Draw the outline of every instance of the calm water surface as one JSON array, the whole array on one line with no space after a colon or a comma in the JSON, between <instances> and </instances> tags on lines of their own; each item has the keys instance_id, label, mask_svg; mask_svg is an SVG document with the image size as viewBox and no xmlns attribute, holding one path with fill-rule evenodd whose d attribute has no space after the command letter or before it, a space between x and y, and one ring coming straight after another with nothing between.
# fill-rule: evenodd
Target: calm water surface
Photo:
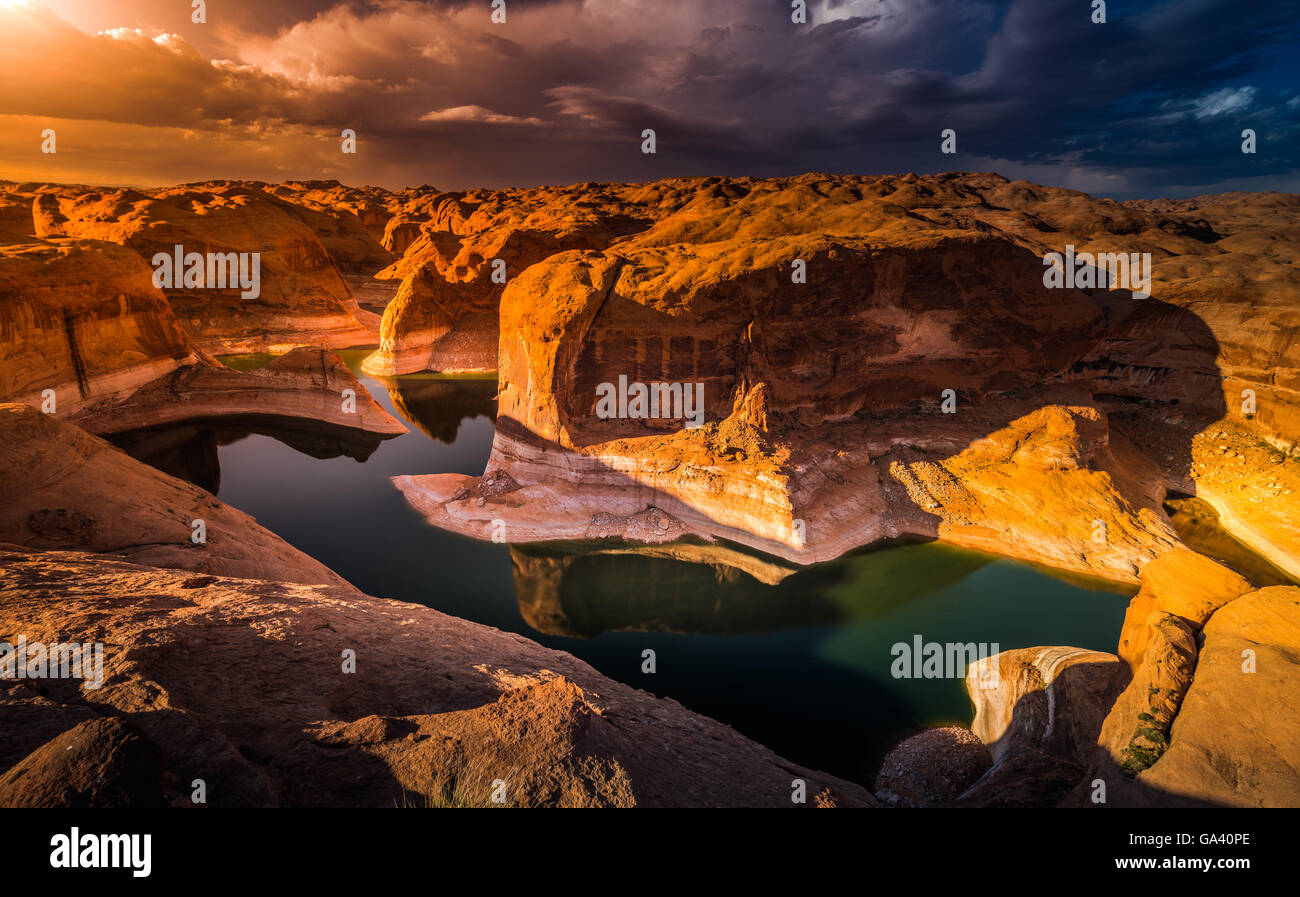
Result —
<instances>
[{"instance_id":1,"label":"calm water surface","mask_svg":"<svg viewBox=\"0 0 1300 897\"><path fill-rule=\"evenodd\" d=\"M343 447L303 434L194 429L126 444L137 456L196 481L371 594L424 604L453 615L514 632L580 657L606 675L716 718L796 762L869 784L889 747L921 728L946 723L970 724L972 709L960 680L903 680L890 677L891 646L920 634L927 641L996 643L1002 649L1061 644L1114 652L1128 597L1099 583L1069 582L1024 564L938 544L899 545L800 570L770 586L730 567L576 545L516 548L471 540L427 526L388 479L393 475L447 472L482 474L492 441L495 382L418 376L383 383L358 371L364 351L342 353L376 401L412 426L409 434L377 444ZM656 651L657 673L642 674L642 651ZM233 366L250 367L266 358L227 359Z\"/></svg>"}]
</instances>

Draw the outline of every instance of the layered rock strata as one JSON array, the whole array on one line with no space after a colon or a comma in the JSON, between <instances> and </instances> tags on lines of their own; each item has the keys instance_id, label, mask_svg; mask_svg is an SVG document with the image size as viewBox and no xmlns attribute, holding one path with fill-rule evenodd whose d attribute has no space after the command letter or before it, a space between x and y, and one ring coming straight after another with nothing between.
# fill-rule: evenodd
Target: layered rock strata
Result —
<instances>
[{"instance_id":1,"label":"layered rock strata","mask_svg":"<svg viewBox=\"0 0 1300 897\"><path fill-rule=\"evenodd\" d=\"M380 407L333 352L301 347L255 371L241 373L227 368L194 343L180 323L164 293L153 285L149 268L136 252L106 241L52 237L46 240L0 246L0 401L20 401L98 433L113 433L198 419L251 417L296 422L299 426L389 436L404 433L406 428Z\"/></svg>"},{"instance_id":2,"label":"layered rock strata","mask_svg":"<svg viewBox=\"0 0 1300 897\"><path fill-rule=\"evenodd\" d=\"M1267 195L1158 211L981 174L863 178L810 175L790 179L662 182L659 193L696 189L690 202L647 203L642 229L597 250L560 252L511 277L500 298L500 398L497 439L484 477L399 477L396 484L433 523L483 538L504 524L511 542L609 536L656 543L689 535L730 540L796 562L820 561L881 538L918 534L1131 583L1145 563L1182 545L1161 506L1168 490L1205 495L1231 530L1284 571L1300 572L1295 526L1300 466L1292 455L1295 391L1288 378L1300 352L1293 338L1296 234L1287 214L1248 216L1242 205L1292 210L1300 199ZM1043 256L1076 251L1151 254L1149 284L1136 264L1130 290L1047 286ZM680 385L703 393L699 428L687 426L687 408L645 417L627 400L611 416L600 397L619 383Z\"/></svg>"}]
</instances>

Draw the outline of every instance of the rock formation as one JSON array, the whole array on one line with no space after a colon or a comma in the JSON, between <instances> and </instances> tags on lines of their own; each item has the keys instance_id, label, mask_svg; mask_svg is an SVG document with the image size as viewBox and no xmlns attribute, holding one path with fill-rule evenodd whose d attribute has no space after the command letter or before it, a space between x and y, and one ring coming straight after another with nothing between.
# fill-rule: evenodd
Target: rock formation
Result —
<instances>
[{"instance_id":1,"label":"rock formation","mask_svg":"<svg viewBox=\"0 0 1300 897\"><path fill-rule=\"evenodd\" d=\"M20 636L30 643L101 642L106 654L102 688L79 679L0 677L0 806L190 806L193 779L203 778L211 806L491 806L501 779L504 804L527 806L791 806L792 782L805 780L809 806L870 806L876 802L862 787L790 764L719 723L606 678L569 655L417 605L365 596L331 571L204 491L139 463L95 436L20 403L0 405L0 635L7 655ZM355 652L355 672L345 669L345 651ZM203 521L204 540L193 539L195 520Z\"/></svg>"},{"instance_id":2,"label":"rock formation","mask_svg":"<svg viewBox=\"0 0 1300 897\"><path fill-rule=\"evenodd\" d=\"M512 542L610 536L653 542L694 536L726 539L800 563L827 559L862 544L906 534L933 537L1131 583L1144 563L1182 545L1161 505L1168 491L1204 496L1232 532L1283 570L1300 573L1294 496L1300 496L1300 467L1288 454L1296 438L1294 303L1295 197L1265 194L1154 210L987 175L870 177L807 175L796 178L667 180L638 193L607 188L604 209L642 227L595 250L559 252L510 277L500 299L500 401L497 437L487 475L512 485L485 497L468 478L448 475L397 478L397 485L433 523L482 538L501 520ZM1151 298L1124 289L1047 288L1043 256L1068 249L1152 254ZM702 385L704 425L692 429L678 410L659 418L598 414L600 389L623 378L632 383ZM441 213L453 231L472 215L455 207ZM414 262L414 242L399 265Z\"/></svg>"},{"instance_id":3,"label":"rock formation","mask_svg":"<svg viewBox=\"0 0 1300 897\"><path fill-rule=\"evenodd\" d=\"M256 186L270 194L316 214L303 215L340 272L345 275L355 274L372 275L392 262L393 258L382 242L387 225L400 199L386 191L375 187L356 188L343 185L336 181L290 181L274 185L244 183L248 186Z\"/></svg>"},{"instance_id":4,"label":"rock formation","mask_svg":"<svg viewBox=\"0 0 1300 897\"><path fill-rule=\"evenodd\" d=\"M11 234L17 242L0 246L0 401L21 401L99 433L114 433L196 419L245 418L292 420L300 427L389 436L405 432L405 427L385 412L332 352L301 347L258 370L241 374L220 364L191 338L178 319L168 298L152 283L150 268L137 252L106 240L60 237L40 239Z\"/></svg>"},{"instance_id":5,"label":"rock formation","mask_svg":"<svg viewBox=\"0 0 1300 897\"><path fill-rule=\"evenodd\" d=\"M406 427L377 404L334 352L301 347L252 371L236 372L218 364L192 365L153 381L129 395L106 398L71 416L73 420L94 433L117 433L196 419L263 420L299 425L304 431L348 430L385 437L406 433Z\"/></svg>"},{"instance_id":6,"label":"rock formation","mask_svg":"<svg viewBox=\"0 0 1300 897\"><path fill-rule=\"evenodd\" d=\"M1214 613L1204 627L1194 676L1171 727L1168 747L1155 763L1137 777L1149 792L1178 795L1185 802L1205 802L1238 806L1300 806L1300 711L1296 697L1300 692L1300 624L1300 588L1276 586L1247 593Z\"/></svg>"},{"instance_id":7,"label":"rock formation","mask_svg":"<svg viewBox=\"0 0 1300 897\"><path fill-rule=\"evenodd\" d=\"M497 370L499 304L506 282L529 266L569 249L603 249L616 239L645 227L649 207L644 186L586 184L573 187L421 194L407 200L388 223L383 245L402 258L377 275L376 280L400 280L400 286L384 313L379 348L363 365L368 374L391 375L428 370L447 372L488 372Z\"/></svg>"},{"instance_id":8,"label":"rock formation","mask_svg":"<svg viewBox=\"0 0 1300 897\"><path fill-rule=\"evenodd\" d=\"M1100 730L1089 774L1122 782L1113 801L1130 804L1207 803L1238 805L1293 805L1300 800L1300 705L1294 697L1300 684L1300 587L1280 586L1258 589L1234 572L1190 551L1179 551L1152 562L1143 570L1141 591L1131 602L1120 638L1119 653L1129 677Z\"/></svg>"},{"instance_id":9,"label":"rock formation","mask_svg":"<svg viewBox=\"0 0 1300 897\"><path fill-rule=\"evenodd\" d=\"M879 799L888 806L913 807L942 806L954 800L984 774L992 766L988 748L971 731L957 727L945 727L926 730L907 739L891 751L882 764L874 789Z\"/></svg>"},{"instance_id":10,"label":"rock formation","mask_svg":"<svg viewBox=\"0 0 1300 897\"><path fill-rule=\"evenodd\" d=\"M72 413L88 399L131 391L151 381L203 361L176 320L163 294L152 286L148 267L134 252L102 241L63 240L10 245L0 248L0 398L44 405L52 389L55 408Z\"/></svg>"},{"instance_id":11,"label":"rock formation","mask_svg":"<svg viewBox=\"0 0 1300 897\"><path fill-rule=\"evenodd\" d=\"M1131 605L1117 656L1068 648L1022 649L999 656L1001 686L976 693L975 735L990 747L994 765L965 790L887 764L879 783L886 801L987 806L1090 803L1092 782L1107 783L1111 804L1292 803L1296 768L1293 631L1287 616L1300 589L1263 588L1185 547L1164 509L1170 496L1193 495L1211 507L1226 530L1292 578L1300 574L1297 342L1297 197L1256 193L1126 205L987 175L861 178L809 175L793 179L696 181L697 200L641 215L647 227L600 248L560 251L511 278L500 299L498 435L485 474L396 477L408 500L437 525L482 538L503 527L508 542L606 538L664 546L689 537L734 542L799 564L828 559L861 545L905 535L929 537L1143 586ZM1150 253L1150 282L1048 288L1043 260L1052 253ZM554 632L571 623L556 597L567 562L544 564L516 553L516 575L526 568L529 612ZM703 414L689 426L689 409L629 414L628 382L701 388ZM957 769L962 738L908 746L905 756L935 756ZM618 413L599 404L618 383Z\"/></svg>"},{"instance_id":12,"label":"rock formation","mask_svg":"<svg viewBox=\"0 0 1300 897\"><path fill-rule=\"evenodd\" d=\"M47 550L81 550L150 565L249 579L272 579L352 588L341 577L202 489L163 474L135 460L99 438L21 404L0 404L0 542ZM196 521L201 521L201 540L196 539Z\"/></svg>"},{"instance_id":13,"label":"rock formation","mask_svg":"<svg viewBox=\"0 0 1300 897\"><path fill-rule=\"evenodd\" d=\"M1295 806L1300 800L1300 647L1300 586L1256 588L1237 574L1191 551L1179 550L1148 563L1141 572L1142 587L1129 606L1118 648L1119 656L1067 647L1033 648L1002 652L990 661L1000 674L992 681L986 669L972 666L965 681L976 710L972 731L991 751L993 767L960 794L949 798L946 782L923 770L914 773L910 786L918 800L961 806ZM959 739L931 736L937 743L933 769L964 762Z\"/></svg>"},{"instance_id":14,"label":"rock formation","mask_svg":"<svg viewBox=\"0 0 1300 897\"><path fill-rule=\"evenodd\" d=\"M178 322L198 348L211 353L285 352L297 346L347 347L374 343L379 317L361 309L340 272L368 274L381 269L390 258L352 210L334 207L311 191L282 190L276 196L262 185L220 181L151 191L30 184L8 186L0 196L6 207L5 236L17 242L69 240L116 244L138 258L146 285L154 275L153 260L156 254L174 255L176 245L205 257L203 283L183 281L179 270L174 284L160 281ZM208 254L246 254L251 272L253 253L258 256L259 287L248 290L207 275Z\"/></svg>"},{"instance_id":15,"label":"rock formation","mask_svg":"<svg viewBox=\"0 0 1300 897\"><path fill-rule=\"evenodd\" d=\"M0 804L9 807L42 807L81 808L104 807L160 808L165 806L162 762L156 747L120 719L112 717L93 717L74 726L46 743L11 767L0 779Z\"/></svg>"},{"instance_id":16,"label":"rock formation","mask_svg":"<svg viewBox=\"0 0 1300 897\"><path fill-rule=\"evenodd\" d=\"M971 731L990 748L994 766L950 803L969 806L1051 806L1059 801L1082 779L1108 709L1115 696L1121 666L1113 655L1067 647L1021 649L1003 652L989 661L989 669L978 667L968 670L966 685L976 709Z\"/></svg>"},{"instance_id":17,"label":"rock formation","mask_svg":"<svg viewBox=\"0 0 1300 897\"><path fill-rule=\"evenodd\" d=\"M0 185L0 402L0 497L0 631L51 641L76 630L111 647L103 691L0 679L0 724L19 735L0 746L0 805L186 805L190 779L205 778L215 805L483 805L497 779L523 805L790 805L791 779L806 779L811 805L874 805L865 789L793 766L721 725L611 681L567 655L421 607L371 598L202 489L135 462L92 433L170 453L198 425L289 427L305 447L402 433L329 348L378 343L368 373L498 371L465 405L450 405L438 379L392 382L393 401L446 441L465 417L496 412L496 438L484 476L397 476L396 485L433 524L483 539L505 530L524 616L541 631L586 637L610 628L761 629L787 609L732 609L748 592L721 583L804 584L805 565L900 536L937 539L1138 586L1114 655L1065 647L1024 648L996 657L997 681L967 680L977 714L971 728L922 733L897 748L875 783L885 804L979 806L1095 805L1098 781L1109 805L1297 804L1300 587L1266 586L1187 548L1165 509L1169 499L1191 495L1284 578L1300 576L1300 276L1296 272L1299 196L1250 194L1120 203L986 174L862 177L811 174L786 179L696 178L641 184L453 192L217 181L149 191L32 184ZM149 260L179 243L196 252L259 252L262 290L155 287ZM1050 253L1151 254L1150 284L1048 286ZM718 586L711 618L699 621L641 564L648 557L695 565ZM572 598L573 584L621 564L628 594L594 608ZM288 353L254 372L221 367L215 352ZM522 543L588 539L582 553ZM829 614L809 589L808 621ZM356 673L339 668L345 650L356 651Z\"/></svg>"}]
</instances>

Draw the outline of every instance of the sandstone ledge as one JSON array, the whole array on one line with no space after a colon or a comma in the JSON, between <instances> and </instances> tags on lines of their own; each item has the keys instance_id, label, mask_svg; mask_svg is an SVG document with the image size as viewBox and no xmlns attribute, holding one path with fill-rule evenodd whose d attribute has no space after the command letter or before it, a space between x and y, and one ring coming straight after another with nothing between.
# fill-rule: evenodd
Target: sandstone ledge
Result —
<instances>
[{"instance_id":1,"label":"sandstone ledge","mask_svg":"<svg viewBox=\"0 0 1300 897\"><path fill-rule=\"evenodd\" d=\"M356 431L387 437L407 432L406 426L382 408L333 351L300 347L253 371L236 371L213 362L183 368L127 394L101 399L69 416L73 422L94 433L112 433L156 427L189 420L258 417Z\"/></svg>"},{"instance_id":2,"label":"sandstone ledge","mask_svg":"<svg viewBox=\"0 0 1300 897\"><path fill-rule=\"evenodd\" d=\"M620 441L607 452L578 451L511 434L508 422L498 429L486 475L478 477L450 474L394 477L394 484L431 523L481 540L497 536L514 543L605 538L655 544L692 536L709 541L724 540L801 565L830 560L867 544L908 536L933 539L1114 581L1134 583L1143 564L1183 545L1159 506L1160 490L1122 439L1107 431L1105 414L1089 406L1055 404L1044 407L1013 400L977 407L962 424L943 416L883 418L868 424L828 426L780 464L758 456L727 457L727 440L706 427L701 436ZM1105 523L1105 541L1096 540L1097 520Z\"/></svg>"},{"instance_id":3,"label":"sandstone ledge","mask_svg":"<svg viewBox=\"0 0 1300 897\"><path fill-rule=\"evenodd\" d=\"M166 475L135 460L103 440L21 404L0 404L0 541L42 549L81 549L151 565L221 575L352 587L342 577L256 523L252 517L217 500L212 494L190 483ZM194 520L203 521L203 542L194 541Z\"/></svg>"}]
</instances>

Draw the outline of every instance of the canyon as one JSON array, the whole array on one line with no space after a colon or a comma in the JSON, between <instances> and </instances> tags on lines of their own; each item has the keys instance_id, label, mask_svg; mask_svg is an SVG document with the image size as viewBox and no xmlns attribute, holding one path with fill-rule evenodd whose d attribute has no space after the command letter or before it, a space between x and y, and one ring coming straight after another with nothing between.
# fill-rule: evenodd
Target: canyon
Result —
<instances>
[{"instance_id":1,"label":"canyon","mask_svg":"<svg viewBox=\"0 0 1300 897\"><path fill-rule=\"evenodd\" d=\"M1293 575L1300 571L1294 511L1297 379L1294 196L1217 197L1199 203L1123 204L983 174L865 178L807 175L789 180L703 179L690 202L660 201L643 218L659 220L603 250L561 251L512 278L500 296L498 440L483 479L438 474L398 479L398 486L431 522L482 538L500 520L514 542L645 534L639 515L654 507L664 528L649 537L723 539L793 562L818 562L877 540L911 535L944 540L1132 583L1143 564L1180 544L1160 507L1168 491L1199 495L1253 549ZM692 431L671 420L603 420L594 411L598 384L623 377L648 382L700 381L706 396L706 426ZM1041 258L1070 244L1094 252L1149 252L1156 256L1151 299L1116 290L1047 289Z\"/></svg>"},{"instance_id":2,"label":"canyon","mask_svg":"<svg viewBox=\"0 0 1300 897\"><path fill-rule=\"evenodd\" d=\"M0 402L0 567L0 629L52 636L73 619L119 648L96 708L62 685L45 694L5 680L0 716L31 724L0 762L0 804L183 803L194 751L214 757L229 804L474 804L505 768L522 805L790 805L791 778L806 779L810 805L1091 805L1100 779L1109 805L1295 805L1298 707L1300 512L1300 197L1272 192L1121 203L982 173L938 175L717 178L452 192L216 181L150 191L0 182ZM763 585L864 548L910 539L936 540L1135 588L1115 654L1050 645L1001 652L999 690L968 684L975 721L916 734L886 760L872 789L794 765L722 725L607 678L568 655L422 607L372 597L204 489L139 463L111 444L165 442L167 429L215 420L292 432L359 458L408 428L377 403L332 350L372 347L361 368L386 385L396 409L453 400L492 416L496 433L483 473L398 474L392 484L430 525L479 540L509 541L522 614L539 630L584 634L559 597L571 559L544 554L547 543L577 541L639 556L669 556ZM155 288L147 259L180 243L197 251L262 253L262 292L248 300L235 290ZM1151 293L1045 285L1043 257L1066 250L1151 255ZM1202 501L1230 536L1279 571L1281 585L1258 583L1189 547L1166 508L1182 495ZM621 381L699 385L704 421L598 414L601 385ZM102 785L65 777L68 753L123 772ZM496 374L469 399L451 398L445 375ZM255 370L233 370L216 355L279 355ZM357 675L339 674L342 649L357 651ZM208 542L191 541L193 519L207 521Z\"/></svg>"},{"instance_id":3,"label":"canyon","mask_svg":"<svg viewBox=\"0 0 1300 897\"><path fill-rule=\"evenodd\" d=\"M189 806L193 778L204 779L210 806L492 806L496 780L507 782L506 806L790 806L792 783L799 779L810 795L808 806L871 806L875 799L860 786L790 764L727 727L611 680L566 654L417 605L366 596L331 571L204 491L137 462L102 440L18 403L0 405L0 443L6 448L0 483L0 632L20 631L36 642L74 629L107 646L105 681L89 701L74 681L0 678L0 722L8 733L0 760L0 806ZM190 541L189 518L204 515L209 538L201 546ZM353 672L341 660L349 651L356 660Z\"/></svg>"}]
</instances>

